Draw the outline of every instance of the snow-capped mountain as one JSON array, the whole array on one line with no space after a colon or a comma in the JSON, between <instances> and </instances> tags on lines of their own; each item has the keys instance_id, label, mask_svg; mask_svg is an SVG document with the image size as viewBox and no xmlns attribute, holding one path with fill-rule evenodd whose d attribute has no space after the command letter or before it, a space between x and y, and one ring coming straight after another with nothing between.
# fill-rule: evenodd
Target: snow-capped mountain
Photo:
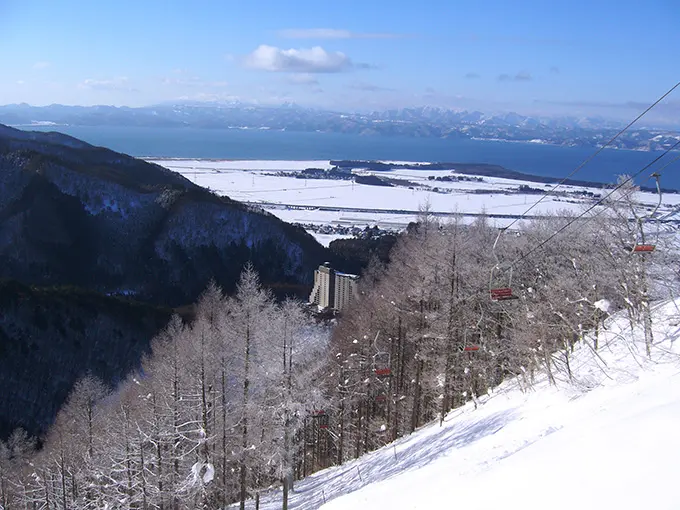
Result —
<instances>
[{"instance_id":1,"label":"snow-capped mountain","mask_svg":"<svg viewBox=\"0 0 680 510\"><path fill-rule=\"evenodd\" d=\"M525 142L539 140L543 143L568 146L597 147L610 138L622 127L621 123L597 117L531 117L512 112L496 114L489 114L478 111L456 110L428 106L359 113L329 111L303 107L293 103L272 106L242 103L236 101L203 103L195 102L168 103L138 108L103 106L84 107L56 105L33 107L25 104L0 106L0 122L13 125L62 124L88 126L106 125L160 127L235 128L267 129L308 132L312 131L369 135L390 135L447 138L471 138ZM612 147L641 150L664 150L671 146L662 138L656 139L658 135L673 136L678 134L668 130L631 129L619 137Z\"/></svg>"}]
</instances>

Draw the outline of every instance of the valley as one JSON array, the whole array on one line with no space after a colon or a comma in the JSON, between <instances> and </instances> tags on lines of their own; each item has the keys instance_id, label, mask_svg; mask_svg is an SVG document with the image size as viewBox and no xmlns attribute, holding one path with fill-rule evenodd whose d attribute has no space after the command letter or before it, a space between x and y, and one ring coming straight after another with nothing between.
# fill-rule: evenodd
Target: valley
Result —
<instances>
[{"instance_id":1,"label":"valley","mask_svg":"<svg viewBox=\"0 0 680 510\"><path fill-rule=\"evenodd\" d=\"M0 510L679 510L680 446L680 87L672 49L680 47L680 11L672 0L577 2L385 2L133 2L0 1Z\"/></svg>"},{"instance_id":2,"label":"valley","mask_svg":"<svg viewBox=\"0 0 680 510\"><path fill-rule=\"evenodd\" d=\"M430 170L427 163L411 163L410 166L423 165L423 169L401 169L373 170L362 168L360 162L348 169L346 178L340 180L329 171L335 166L327 160L291 161L180 159L153 159L149 160L182 175L194 183L208 188L224 196L260 207L285 221L304 226L326 244L336 236L343 237L358 233L370 226L391 231L399 231L418 218L420 209L426 207L429 213L442 219L461 216L467 223L484 214L495 226L504 227L523 217L530 219L546 218L560 213L577 214L610 191L603 185L561 185L553 191L556 185L490 176L470 176L472 165L464 165L465 173L457 172L454 163L451 168ZM662 231L672 231L680 216L680 194L664 191L657 218ZM644 207L654 208L659 196L650 190L639 193L638 199ZM356 182L357 178L371 176L386 185L363 184ZM527 209L547 191L545 199L524 216ZM318 169L313 178L305 178L305 169ZM654 184L647 180L647 187Z\"/></svg>"},{"instance_id":3,"label":"valley","mask_svg":"<svg viewBox=\"0 0 680 510\"><path fill-rule=\"evenodd\" d=\"M294 508L374 507L398 492L390 478L411 480L453 470L462 478L486 474L486 465L510 462L593 409L566 405L565 398L580 394L588 402L589 391L607 381L591 374L609 371L609 361L627 372L623 354L636 350L635 363L674 362L673 332L664 327L678 321L670 303L652 318L650 296L663 300L673 295L675 277L662 269L675 263L680 195L665 188L660 196L645 182L639 192L630 183L617 186L520 174L495 165L392 161L147 159L143 161L55 133L27 133L0 127L0 167L5 184L0 202L3 271L17 281L0 288L0 358L4 384L16 389L0 398L0 432L0 480L13 484L1 497L14 502L41 502L60 496L65 507L148 499L158 508L172 499L277 508L283 498ZM364 270L355 302L326 322L290 295L307 298L313 269L324 262ZM22 463L40 459L43 451L64 458L62 467L47 467L52 486L15 472ZM394 508L443 506L446 498L422 492L389 500ZM83 494L68 493L67 484L87 486L91 471L111 481ZM644 258L630 254L641 234L654 244ZM89 434L90 450L76 445L83 433Z\"/></svg>"}]
</instances>

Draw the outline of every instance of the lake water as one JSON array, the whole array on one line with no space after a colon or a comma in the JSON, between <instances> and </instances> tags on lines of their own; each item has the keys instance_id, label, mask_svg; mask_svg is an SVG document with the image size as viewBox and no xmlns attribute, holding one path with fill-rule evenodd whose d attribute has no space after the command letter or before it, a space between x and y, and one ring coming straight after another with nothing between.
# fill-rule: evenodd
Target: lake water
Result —
<instances>
[{"instance_id":1,"label":"lake water","mask_svg":"<svg viewBox=\"0 0 680 510\"><path fill-rule=\"evenodd\" d=\"M330 133L226 129L167 128L90 126L60 126L35 129L61 131L93 144L107 147L133 156L160 157L263 160L315 160L348 159L443 162L497 164L513 170L542 176L565 177L596 150L525 143L515 143L461 139L413 138ZM575 179L599 182L614 182L619 174L634 174L661 153L606 149L576 174ZM662 177L662 185L667 188L680 189L680 175L671 165ZM652 168L642 174L639 184L652 186L654 182L647 178L653 172Z\"/></svg>"}]
</instances>

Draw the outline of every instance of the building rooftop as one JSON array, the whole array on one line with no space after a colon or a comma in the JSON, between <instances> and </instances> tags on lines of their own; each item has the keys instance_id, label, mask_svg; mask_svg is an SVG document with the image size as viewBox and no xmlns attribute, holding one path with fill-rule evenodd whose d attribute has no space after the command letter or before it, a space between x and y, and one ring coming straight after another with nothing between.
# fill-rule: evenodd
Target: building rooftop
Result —
<instances>
[{"instance_id":1,"label":"building rooftop","mask_svg":"<svg viewBox=\"0 0 680 510\"><path fill-rule=\"evenodd\" d=\"M336 276L340 276L353 278L358 279L360 275L356 275L337 271L335 272Z\"/></svg>"}]
</instances>

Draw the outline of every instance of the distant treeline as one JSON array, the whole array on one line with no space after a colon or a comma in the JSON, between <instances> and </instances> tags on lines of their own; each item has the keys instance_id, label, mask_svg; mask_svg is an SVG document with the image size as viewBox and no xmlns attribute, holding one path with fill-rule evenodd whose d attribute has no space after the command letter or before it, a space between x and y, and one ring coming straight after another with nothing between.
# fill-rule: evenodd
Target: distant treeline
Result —
<instances>
[{"instance_id":1,"label":"distant treeline","mask_svg":"<svg viewBox=\"0 0 680 510\"><path fill-rule=\"evenodd\" d=\"M376 171L387 171L400 169L415 170L450 170L461 174L468 175L503 178L548 184L561 183L565 185L599 188L610 188L615 186L611 183L603 183L573 179L566 179L563 183L560 177L541 176L524 173L508 169L499 165L468 163L448 163L444 162L426 163L387 163L376 161L348 160L331 160L329 164L341 168L358 168ZM656 192L656 188L647 186L640 186L640 191ZM677 190L661 188L664 193L677 193Z\"/></svg>"}]
</instances>

